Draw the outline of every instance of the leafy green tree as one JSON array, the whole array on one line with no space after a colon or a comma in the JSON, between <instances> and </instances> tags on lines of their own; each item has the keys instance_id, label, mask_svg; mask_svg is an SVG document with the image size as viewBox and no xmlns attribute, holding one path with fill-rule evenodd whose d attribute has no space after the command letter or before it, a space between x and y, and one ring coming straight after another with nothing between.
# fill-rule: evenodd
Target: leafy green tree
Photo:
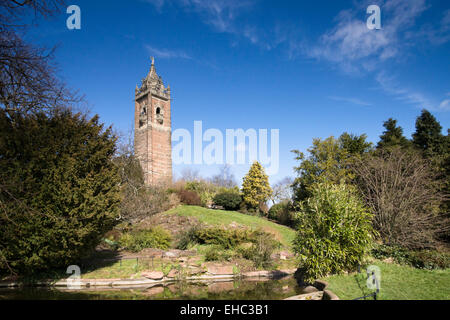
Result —
<instances>
[{"instance_id":1,"label":"leafy green tree","mask_svg":"<svg viewBox=\"0 0 450 320\"><path fill-rule=\"evenodd\" d=\"M294 242L294 251L300 255L300 272L303 282L311 283L316 279L331 274L354 270L361 264L372 245L374 233L371 222L372 215L357 195L354 187L343 184L317 183L311 189L311 196L301 204L296 221L297 233Z\"/></svg>"},{"instance_id":2,"label":"leafy green tree","mask_svg":"<svg viewBox=\"0 0 450 320\"><path fill-rule=\"evenodd\" d=\"M257 209L261 205L265 203L269 200L272 193L272 190L268 181L268 177L265 173L264 169L258 161L255 161L252 165L249 171L243 179L242 191L243 199L248 208L253 209Z\"/></svg>"},{"instance_id":3,"label":"leafy green tree","mask_svg":"<svg viewBox=\"0 0 450 320\"><path fill-rule=\"evenodd\" d=\"M306 158L305 154L297 150L292 151L298 156L295 159L301 162L299 166L294 168L298 175L293 184L294 190L294 199L297 201L301 201L310 196L310 188L313 184L326 181L336 183L343 181L349 178L350 172L344 164L344 160L348 158L348 152L340 147L338 140L331 136L323 141L320 139L314 139L312 147L308 149L310 156Z\"/></svg>"},{"instance_id":4,"label":"leafy green tree","mask_svg":"<svg viewBox=\"0 0 450 320\"><path fill-rule=\"evenodd\" d=\"M442 155L445 148L445 138L442 133L442 127L436 119L430 112L426 110L422 110L421 115L417 118L415 126L417 131L412 135L414 146L423 151L426 157L431 157L435 155Z\"/></svg>"},{"instance_id":5,"label":"leafy green tree","mask_svg":"<svg viewBox=\"0 0 450 320\"><path fill-rule=\"evenodd\" d=\"M337 139L332 136L324 140L318 139L313 139L313 146L307 150L311 156L307 157L303 153L297 150L292 151L298 156L295 159L301 162L299 166L294 168L298 176L295 180L293 185L294 191L294 200L301 201L307 198L310 194L309 189L313 184L323 182L339 183L344 182L350 182L354 176L349 166L353 157L358 157L372 150L372 144L366 141L367 136L364 134L360 136L344 133Z\"/></svg>"},{"instance_id":6,"label":"leafy green tree","mask_svg":"<svg viewBox=\"0 0 450 320\"><path fill-rule=\"evenodd\" d=\"M90 120L80 114L73 114L69 111L57 111L50 115L39 113L28 115L16 113L12 116L0 109L0 271L8 271L12 273L27 274L42 270L68 266L95 248L104 234L115 225L119 207L120 197L119 185L120 179L117 168L112 161L115 150L116 137L112 133L110 128L104 130L97 115Z\"/></svg>"},{"instance_id":7,"label":"leafy green tree","mask_svg":"<svg viewBox=\"0 0 450 320\"><path fill-rule=\"evenodd\" d=\"M367 142L367 135L363 134L359 136L354 134L350 134L345 131L338 139L340 147L345 150L351 155L362 155L371 151L372 151L373 145L371 142Z\"/></svg>"},{"instance_id":8,"label":"leafy green tree","mask_svg":"<svg viewBox=\"0 0 450 320\"><path fill-rule=\"evenodd\" d=\"M389 149L394 147L399 146L403 148L410 146L410 142L407 138L403 136L403 129L399 126L397 126L397 120L390 118L382 124L386 129L380 137L380 141L378 142L377 149Z\"/></svg>"}]
</instances>

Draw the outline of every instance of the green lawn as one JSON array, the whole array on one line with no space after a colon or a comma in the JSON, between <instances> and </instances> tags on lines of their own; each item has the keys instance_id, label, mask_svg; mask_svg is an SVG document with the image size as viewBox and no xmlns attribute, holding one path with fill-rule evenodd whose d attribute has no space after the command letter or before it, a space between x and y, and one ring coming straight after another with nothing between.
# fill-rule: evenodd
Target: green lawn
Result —
<instances>
[{"instance_id":1,"label":"green lawn","mask_svg":"<svg viewBox=\"0 0 450 320\"><path fill-rule=\"evenodd\" d=\"M295 231L288 227L274 223L263 218L240 213L234 211L214 210L201 207L183 205L166 212L164 214L176 214L182 216L188 216L195 217L202 222L213 225L228 225L234 222L241 225L256 229L260 228L265 231L273 233L277 239L287 248L291 248L293 240L295 236Z\"/></svg>"},{"instance_id":2,"label":"green lawn","mask_svg":"<svg viewBox=\"0 0 450 320\"><path fill-rule=\"evenodd\" d=\"M177 270L179 263L173 263L165 262L158 258L152 259L154 260L140 258L139 261L133 259L131 260L124 260L121 262L115 262L110 265L96 268L87 271L82 273L81 277L84 279L127 279L131 278L140 277L140 272L148 270L162 271L166 275L172 268Z\"/></svg>"},{"instance_id":3,"label":"green lawn","mask_svg":"<svg viewBox=\"0 0 450 320\"><path fill-rule=\"evenodd\" d=\"M432 271L412 268L412 267L386 263L379 261L371 263L381 268L381 287L379 299L386 300L450 300L450 269L442 270L434 270ZM325 279L330 285L329 289L335 293L341 299L352 299L363 296L372 291L368 290L365 283L366 279L364 274L346 275L330 276Z\"/></svg>"}]
</instances>

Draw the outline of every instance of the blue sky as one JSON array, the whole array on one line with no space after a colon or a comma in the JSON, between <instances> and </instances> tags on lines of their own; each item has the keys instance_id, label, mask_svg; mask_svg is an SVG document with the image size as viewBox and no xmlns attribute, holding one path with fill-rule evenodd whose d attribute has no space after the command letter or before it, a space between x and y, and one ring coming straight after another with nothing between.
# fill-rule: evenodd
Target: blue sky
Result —
<instances>
[{"instance_id":1,"label":"blue sky","mask_svg":"<svg viewBox=\"0 0 450 320\"><path fill-rule=\"evenodd\" d=\"M450 123L450 3L446 0L325 1L189 0L73 1L81 10L81 30L67 30L65 21L69 15L64 12L49 20L41 21L27 33L26 38L37 44L48 46L58 45L56 56L61 76L69 85L84 94L93 113L98 113L103 122L126 134L132 127L135 85L148 73L151 55L155 57L157 71L172 88L172 129L183 128L193 131L193 121L202 120L204 129L276 129L280 129L280 172L270 177L271 183L294 174L292 168L296 165L291 149L306 151L315 137L338 136L345 131L357 134L366 133L375 144L383 130L382 123L390 117L397 119L408 138L413 133L415 119L423 108L430 110L437 118L446 131ZM382 30L368 30L366 7L375 3L381 7ZM191 166L207 177L217 172L217 166ZM250 165L232 167L239 181ZM177 174L185 167L176 165L173 172Z\"/></svg>"}]
</instances>

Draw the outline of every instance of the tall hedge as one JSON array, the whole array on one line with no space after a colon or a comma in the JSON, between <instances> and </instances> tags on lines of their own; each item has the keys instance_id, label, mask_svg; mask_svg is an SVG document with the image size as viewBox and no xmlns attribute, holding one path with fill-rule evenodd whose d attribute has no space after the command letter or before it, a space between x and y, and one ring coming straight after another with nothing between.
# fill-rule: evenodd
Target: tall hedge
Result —
<instances>
[{"instance_id":1,"label":"tall hedge","mask_svg":"<svg viewBox=\"0 0 450 320\"><path fill-rule=\"evenodd\" d=\"M0 110L0 272L10 272L22 274L34 273L42 270L67 266L71 264L95 247L99 242L103 234L115 225L120 200L118 170L111 161L115 151L116 139L110 128L105 130L99 122L98 115L89 120L85 116L67 111L58 111L51 115L42 114L32 115L7 115Z\"/></svg>"}]
</instances>

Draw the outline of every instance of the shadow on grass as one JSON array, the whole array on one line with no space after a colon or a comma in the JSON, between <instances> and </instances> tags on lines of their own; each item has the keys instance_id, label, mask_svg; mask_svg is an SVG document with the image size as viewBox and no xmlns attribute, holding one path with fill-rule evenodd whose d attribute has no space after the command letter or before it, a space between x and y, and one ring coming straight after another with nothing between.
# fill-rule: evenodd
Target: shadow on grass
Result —
<instances>
[{"instance_id":1,"label":"shadow on grass","mask_svg":"<svg viewBox=\"0 0 450 320\"><path fill-rule=\"evenodd\" d=\"M123 259L118 251L108 250L103 250L101 251L97 251L85 258L81 259L77 265L83 270L83 273L87 273L95 271L99 269L109 267L122 260Z\"/></svg>"},{"instance_id":2,"label":"shadow on grass","mask_svg":"<svg viewBox=\"0 0 450 320\"><path fill-rule=\"evenodd\" d=\"M13 280L15 282L19 283L20 286L31 287L39 285L39 282L49 282L47 281L56 282L69 277L74 273L67 273L68 266L45 270L40 270L33 273L17 277L16 276L0 275L0 280L3 278L5 282ZM107 250L96 251L84 258L77 261L72 262L71 265L75 265L79 267L83 273L94 271L103 268L111 266L121 260L121 257L117 251Z\"/></svg>"}]
</instances>

